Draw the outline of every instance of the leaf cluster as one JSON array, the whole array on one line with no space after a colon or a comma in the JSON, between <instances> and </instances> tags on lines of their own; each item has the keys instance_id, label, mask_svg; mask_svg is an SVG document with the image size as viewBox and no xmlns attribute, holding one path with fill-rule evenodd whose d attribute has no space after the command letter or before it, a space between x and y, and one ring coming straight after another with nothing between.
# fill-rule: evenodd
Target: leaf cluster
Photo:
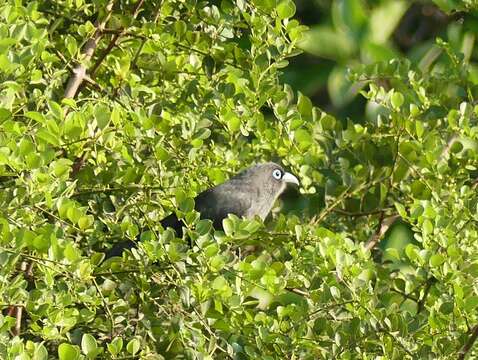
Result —
<instances>
[{"instance_id":1,"label":"leaf cluster","mask_svg":"<svg viewBox=\"0 0 478 360\"><path fill-rule=\"evenodd\" d=\"M447 358L475 354L473 343L478 324L476 197L478 134L473 53L463 54L461 46L473 32L460 33L459 41L436 40L433 57L421 66L397 55L364 63L352 68L348 79L358 86L371 111L362 119L340 119L314 106L310 98L280 82L280 73L297 50L305 28L292 18L296 9L292 0L214 1L171 0L157 1L41 1L24 3L12 0L0 5L0 303L0 357L5 359L182 358L194 359ZM230 217L224 221L224 231L213 230L209 220L200 220L192 199L197 193L228 178L240 169L264 160L279 160L301 179L301 199L267 223ZM392 225L403 225L411 241L401 249L377 245ZM104 251L115 242L140 237L141 245L122 257L104 261ZM186 223L184 239L161 227L159 221L173 210ZM346 22L380 41L389 33L376 34L359 12ZM337 2L343 15L356 1ZM388 6L404 7L404 3L392 1ZM471 11L466 1L462 11Z\"/></svg>"}]
</instances>

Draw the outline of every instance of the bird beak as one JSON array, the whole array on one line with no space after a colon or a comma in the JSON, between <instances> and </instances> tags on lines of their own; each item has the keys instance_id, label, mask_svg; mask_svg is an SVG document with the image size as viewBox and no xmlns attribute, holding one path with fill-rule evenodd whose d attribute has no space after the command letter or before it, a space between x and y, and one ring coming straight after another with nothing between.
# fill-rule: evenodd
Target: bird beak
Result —
<instances>
[{"instance_id":1,"label":"bird beak","mask_svg":"<svg viewBox=\"0 0 478 360\"><path fill-rule=\"evenodd\" d=\"M285 172L282 178L283 181L287 183L291 183L296 185L298 186L300 185L299 181L296 176L292 175L291 173Z\"/></svg>"}]
</instances>

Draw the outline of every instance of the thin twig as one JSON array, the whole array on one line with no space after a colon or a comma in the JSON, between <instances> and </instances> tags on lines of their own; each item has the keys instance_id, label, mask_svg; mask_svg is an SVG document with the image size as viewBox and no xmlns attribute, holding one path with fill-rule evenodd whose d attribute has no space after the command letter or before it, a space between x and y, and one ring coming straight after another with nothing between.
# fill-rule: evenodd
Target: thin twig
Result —
<instances>
[{"instance_id":1,"label":"thin twig","mask_svg":"<svg viewBox=\"0 0 478 360\"><path fill-rule=\"evenodd\" d=\"M311 225L315 225L319 223L331 212L343 201L348 198L358 193L366 188L371 187L385 180L387 178L381 178L376 180L364 183L351 191L350 187L346 190L339 196L336 199L333 203L325 208L319 215L314 217L311 222Z\"/></svg>"},{"instance_id":2,"label":"thin twig","mask_svg":"<svg viewBox=\"0 0 478 360\"><path fill-rule=\"evenodd\" d=\"M373 215L380 214L384 213L387 209L391 209L393 207L386 207L388 208L383 208L375 210L369 211L351 212L343 209L337 208L333 209L332 211L345 216L354 217L361 217Z\"/></svg>"},{"instance_id":3,"label":"thin twig","mask_svg":"<svg viewBox=\"0 0 478 360\"><path fill-rule=\"evenodd\" d=\"M74 278L73 274L69 271L67 269L66 265L60 263L56 261L44 258L42 258L27 254L27 253L15 251L4 247L0 246L0 250L11 254L17 256L21 256L28 259L33 261L39 265L43 266L53 271L58 273L63 274L67 277L72 278ZM46 264L44 262L48 262L56 265L63 268L62 270L59 270L53 267Z\"/></svg>"},{"instance_id":4,"label":"thin twig","mask_svg":"<svg viewBox=\"0 0 478 360\"><path fill-rule=\"evenodd\" d=\"M285 288L284 289L292 293L305 297L310 297L309 293L299 289L295 288L287 288L289 287Z\"/></svg>"},{"instance_id":5,"label":"thin twig","mask_svg":"<svg viewBox=\"0 0 478 360\"><path fill-rule=\"evenodd\" d=\"M96 281L97 280L93 278L92 281L101 298L105 309L110 321L110 334L111 338L113 338L114 326L114 321L113 316L110 309L108 305L108 303L103 295L103 294Z\"/></svg>"},{"instance_id":6,"label":"thin twig","mask_svg":"<svg viewBox=\"0 0 478 360\"><path fill-rule=\"evenodd\" d=\"M436 193L431 185L423 175L418 169L417 170L414 164L413 164L407 159L402 155L399 152L398 156L405 162L406 162L409 167L419 178L429 190L432 195L437 202L441 201L440 200L436 194Z\"/></svg>"},{"instance_id":7,"label":"thin twig","mask_svg":"<svg viewBox=\"0 0 478 360\"><path fill-rule=\"evenodd\" d=\"M475 325L471 334L467 341L464 345L460 350L458 354L458 360L464 360L467 355L473 346L478 336L478 325Z\"/></svg>"},{"instance_id":8,"label":"thin twig","mask_svg":"<svg viewBox=\"0 0 478 360\"><path fill-rule=\"evenodd\" d=\"M390 288L390 290L399 294L405 298L413 301L418 304L420 300L417 298L398 289L394 288Z\"/></svg>"},{"instance_id":9,"label":"thin twig","mask_svg":"<svg viewBox=\"0 0 478 360\"><path fill-rule=\"evenodd\" d=\"M425 303L431 287L436 280L434 277L429 277L431 278L427 279L426 284L423 295L418 303L417 310L417 314L421 312L424 308Z\"/></svg>"},{"instance_id":10,"label":"thin twig","mask_svg":"<svg viewBox=\"0 0 478 360\"><path fill-rule=\"evenodd\" d=\"M76 197L84 195L103 194L108 194L118 192L136 191L138 192L142 191L155 190L165 190L173 187L153 186L146 186L134 185L136 186L113 187L109 188L89 189L82 189L72 194L71 197Z\"/></svg>"}]
</instances>

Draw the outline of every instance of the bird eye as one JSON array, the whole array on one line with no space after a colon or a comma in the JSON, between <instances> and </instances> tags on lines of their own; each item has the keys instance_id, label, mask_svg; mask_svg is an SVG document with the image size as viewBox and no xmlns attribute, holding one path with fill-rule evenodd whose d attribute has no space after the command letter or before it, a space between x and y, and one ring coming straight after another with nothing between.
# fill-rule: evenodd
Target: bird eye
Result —
<instances>
[{"instance_id":1,"label":"bird eye","mask_svg":"<svg viewBox=\"0 0 478 360\"><path fill-rule=\"evenodd\" d=\"M275 179L280 180L282 178L282 174L281 170L277 169L275 169L272 174Z\"/></svg>"}]
</instances>

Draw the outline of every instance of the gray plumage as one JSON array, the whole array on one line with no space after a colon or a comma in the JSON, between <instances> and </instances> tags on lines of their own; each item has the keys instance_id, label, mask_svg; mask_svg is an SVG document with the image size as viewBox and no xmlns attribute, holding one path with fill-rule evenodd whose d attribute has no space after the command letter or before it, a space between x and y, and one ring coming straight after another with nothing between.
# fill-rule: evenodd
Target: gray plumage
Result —
<instances>
[{"instance_id":1,"label":"gray plumage","mask_svg":"<svg viewBox=\"0 0 478 360\"><path fill-rule=\"evenodd\" d=\"M252 218L257 215L263 220L266 218L280 194L285 190L287 183L294 181L298 185L298 180L290 174L286 173L280 165L270 162L254 166L240 173L224 183L203 192L197 196L195 200L195 209L201 213L201 218L209 219L213 220L215 229L222 227L222 221L229 214L234 214L239 217ZM280 178L274 177L274 171L278 171ZM284 178L285 174L289 175L285 181Z\"/></svg>"},{"instance_id":2,"label":"gray plumage","mask_svg":"<svg viewBox=\"0 0 478 360\"><path fill-rule=\"evenodd\" d=\"M264 220L270 212L275 202L290 182L299 186L299 180L293 175L284 171L281 166L272 162L268 162L254 166L245 170L223 183L200 193L195 199L195 208L200 214L201 219L211 219L215 229L222 229L222 220L230 214L250 219L258 216ZM179 236L182 236L182 223L173 213L161 221L162 226L173 228ZM107 253L107 257L120 255L124 249L134 247L134 242L120 243Z\"/></svg>"}]
</instances>

